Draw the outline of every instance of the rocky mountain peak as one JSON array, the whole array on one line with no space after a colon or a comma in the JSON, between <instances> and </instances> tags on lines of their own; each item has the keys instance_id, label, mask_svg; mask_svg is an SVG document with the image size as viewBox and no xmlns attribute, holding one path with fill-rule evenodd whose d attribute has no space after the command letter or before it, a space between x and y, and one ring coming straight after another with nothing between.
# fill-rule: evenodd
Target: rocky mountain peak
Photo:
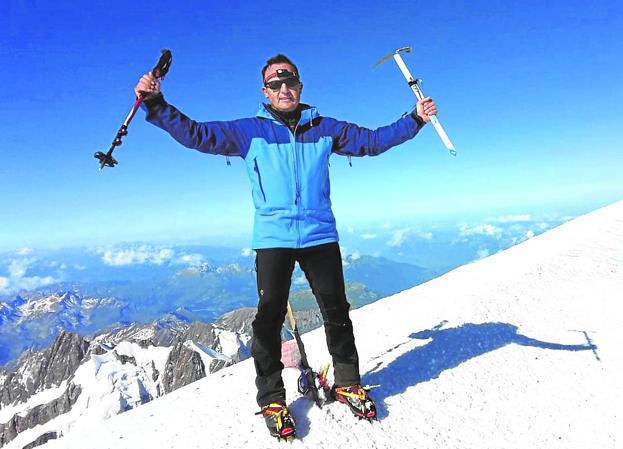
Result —
<instances>
[{"instance_id":1,"label":"rocky mountain peak","mask_svg":"<svg viewBox=\"0 0 623 449\"><path fill-rule=\"evenodd\" d=\"M56 338L51 347L39 352L27 352L20 358L14 371L8 371L5 376L4 381L0 386L0 407L19 402L23 402L38 391L60 385L63 381L69 379L75 372L87 355L89 343L78 334L62 331Z\"/></svg>"}]
</instances>

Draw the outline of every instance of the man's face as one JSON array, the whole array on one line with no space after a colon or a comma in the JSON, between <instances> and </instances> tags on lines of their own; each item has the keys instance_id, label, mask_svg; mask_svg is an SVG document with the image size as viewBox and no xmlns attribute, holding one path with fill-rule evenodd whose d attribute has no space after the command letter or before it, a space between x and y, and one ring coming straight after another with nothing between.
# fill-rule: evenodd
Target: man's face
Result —
<instances>
[{"instance_id":1,"label":"man's face","mask_svg":"<svg viewBox=\"0 0 623 449\"><path fill-rule=\"evenodd\" d=\"M294 111L298 107L303 86L300 82L294 83L294 79L290 78L289 80L277 76L271 77L279 69L285 69L290 72L294 72L294 67L287 63L278 63L269 66L266 71L264 81L276 85L272 88L265 85L262 89L263 94L270 102L273 108L279 111L288 112ZM295 84L288 87L286 80L291 84Z\"/></svg>"}]
</instances>

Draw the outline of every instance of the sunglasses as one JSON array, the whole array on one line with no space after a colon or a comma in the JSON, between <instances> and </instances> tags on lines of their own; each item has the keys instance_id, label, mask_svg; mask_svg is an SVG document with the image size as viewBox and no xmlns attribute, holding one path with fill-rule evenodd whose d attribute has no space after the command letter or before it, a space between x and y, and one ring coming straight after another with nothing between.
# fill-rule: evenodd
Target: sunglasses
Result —
<instances>
[{"instance_id":1,"label":"sunglasses","mask_svg":"<svg viewBox=\"0 0 623 449\"><path fill-rule=\"evenodd\" d=\"M266 88L276 91L280 90L283 83L285 83L288 88L295 88L300 86L300 80L294 77L290 77L282 80L269 81L264 84Z\"/></svg>"}]
</instances>

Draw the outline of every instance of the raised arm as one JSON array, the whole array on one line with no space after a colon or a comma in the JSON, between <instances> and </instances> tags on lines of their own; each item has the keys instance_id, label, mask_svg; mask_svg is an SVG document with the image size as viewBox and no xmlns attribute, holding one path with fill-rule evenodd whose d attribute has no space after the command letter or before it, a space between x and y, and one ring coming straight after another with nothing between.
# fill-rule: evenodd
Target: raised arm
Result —
<instances>
[{"instance_id":1,"label":"raised arm","mask_svg":"<svg viewBox=\"0 0 623 449\"><path fill-rule=\"evenodd\" d=\"M332 152L342 155L353 156L375 156L414 137L425 124L430 121L428 114L436 113L437 109L435 104L429 97L417 102L416 110L393 123L373 130L350 123L336 120L334 131L335 138Z\"/></svg>"},{"instance_id":2,"label":"raised arm","mask_svg":"<svg viewBox=\"0 0 623 449\"><path fill-rule=\"evenodd\" d=\"M243 143L234 121L223 121L199 122L191 119L176 108L166 102L160 90L160 82L149 72L141 78L134 89L137 96L141 93L145 98L141 107L147 111L146 120L166 131L182 145L206 153L233 156L242 156Z\"/></svg>"}]
</instances>

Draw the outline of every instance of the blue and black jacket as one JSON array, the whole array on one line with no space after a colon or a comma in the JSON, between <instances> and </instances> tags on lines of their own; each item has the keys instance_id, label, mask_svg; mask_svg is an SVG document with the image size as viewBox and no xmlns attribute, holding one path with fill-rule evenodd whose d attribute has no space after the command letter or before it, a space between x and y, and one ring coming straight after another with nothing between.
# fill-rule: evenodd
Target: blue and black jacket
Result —
<instances>
[{"instance_id":1,"label":"blue and black jacket","mask_svg":"<svg viewBox=\"0 0 623 449\"><path fill-rule=\"evenodd\" d=\"M205 153L242 157L246 163L255 209L253 248L300 248L338 241L338 235L330 199L329 158L333 153L350 156L375 156L414 137L424 124L410 113L390 125L371 130L347 122L320 116L316 108L302 104L301 117L295 129L291 130L262 104L255 117L226 121L197 122L190 119L159 95L143 103L147 111L146 120L166 131L182 145Z\"/></svg>"}]
</instances>

